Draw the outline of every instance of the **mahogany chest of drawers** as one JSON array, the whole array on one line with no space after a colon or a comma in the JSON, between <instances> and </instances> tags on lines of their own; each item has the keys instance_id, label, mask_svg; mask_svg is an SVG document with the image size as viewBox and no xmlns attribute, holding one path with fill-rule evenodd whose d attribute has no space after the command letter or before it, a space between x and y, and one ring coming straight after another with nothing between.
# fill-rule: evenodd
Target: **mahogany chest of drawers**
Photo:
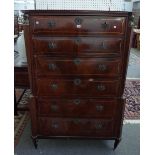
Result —
<instances>
[{"instance_id":1,"label":"mahogany chest of drawers","mask_svg":"<svg viewBox=\"0 0 155 155\"><path fill-rule=\"evenodd\" d=\"M28 15L28 24L25 28L25 38L28 63L29 75L32 93L30 108L31 114L32 137L35 147L37 147L37 139L42 138L62 137L79 138L95 138L115 140L114 148L116 148L121 139L121 134L124 109L124 101L122 97L125 82L128 59L131 27L129 19L132 13L124 12L85 11L62 11L36 10L34 11L25 11L25 15Z\"/></svg>"}]
</instances>

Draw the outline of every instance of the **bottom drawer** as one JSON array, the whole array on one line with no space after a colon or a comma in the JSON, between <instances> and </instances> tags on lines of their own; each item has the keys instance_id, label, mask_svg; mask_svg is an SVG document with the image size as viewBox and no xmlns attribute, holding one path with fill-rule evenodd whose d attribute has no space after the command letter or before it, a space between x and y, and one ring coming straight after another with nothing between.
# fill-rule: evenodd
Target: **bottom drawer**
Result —
<instances>
[{"instance_id":1,"label":"bottom drawer","mask_svg":"<svg viewBox=\"0 0 155 155\"><path fill-rule=\"evenodd\" d=\"M84 136L95 137L102 136L104 137L113 135L114 123L112 119L89 119L81 118L83 119L73 118L54 118L40 117L39 120L39 132L41 135L48 136Z\"/></svg>"}]
</instances>

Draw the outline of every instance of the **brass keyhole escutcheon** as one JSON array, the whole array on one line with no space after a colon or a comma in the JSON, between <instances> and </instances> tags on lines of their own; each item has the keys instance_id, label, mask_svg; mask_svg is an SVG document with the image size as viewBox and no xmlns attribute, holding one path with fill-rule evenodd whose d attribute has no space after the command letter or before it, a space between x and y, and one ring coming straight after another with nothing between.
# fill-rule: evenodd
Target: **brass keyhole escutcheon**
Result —
<instances>
[{"instance_id":1,"label":"brass keyhole escutcheon","mask_svg":"<svg viewBox=\"0 0 155 155\"><path fill-rule=\"evenodd\" d=\"M79 79L75 79L74 82L75 85L80 85L81 84L81 80Z\"/></svg>"}]
</instances>

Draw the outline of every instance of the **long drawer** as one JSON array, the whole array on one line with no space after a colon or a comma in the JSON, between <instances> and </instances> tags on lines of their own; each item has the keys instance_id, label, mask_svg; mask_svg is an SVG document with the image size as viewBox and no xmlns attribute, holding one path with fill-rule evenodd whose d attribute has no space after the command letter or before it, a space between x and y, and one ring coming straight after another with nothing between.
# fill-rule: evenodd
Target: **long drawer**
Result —
<instances>
[{"instance_id":1,"label":"long drawer","mask_svg":"<svg viewBox=\"0 0 155 155\"><path fill-rule=\"evenodd\" d=\"M121 62L120 58L96 58L77 58L79 57L72 59L74 58L69 58L53 57L41 56L37 56L36 58L35 56L36 70L36 74L39 75L46 76L63 75L61 76L68 75L99 75L107 77L119 76L121 73Z\"/></svg>"},{"instance_id":2,"label":"long drawer","mask_svg":"<svg viewBox=\"0 0 155 155\"><path fill-rule=\"evenodd\" d=\"M57 98L39 97L38 101L39 113L40 116L44 116L61 117L92 117L93 115L94 119L96 117L114 117L117 110L118 103L117 100L111 99L89 99L79 98L79 96L75 98Z\"/></svg>"},{"instance_id":3,"label":"long drawer","mask_svg":"<svg viewBox=\"0 0 155 155\"><path fill-rule=\"evenodd\" d=\"M61 55L66 55L70 56L79 55L89 55L98 54L96 55L111 54L119 55L122 53L124 46L124 42L122 38L118 38L98 37L58 37L52 36L54 37L33 37L33 41L34 49L35 54L49 54L54 55L52 54Z\"/></svg>"},{"instance_id":4,"label":"long drawer","mask_svg":"<svg viewBox=\"0 0 155 155\"><path fill-rule=\"evenodd\" d=\"M87 16L42 16L38 16L36 17L32 17L31 20L32 24L31 25L32 32L34 33L55 34L68 34L66 35L73 34L114 34L112 35L124 34L125 30L125 18L123 17L115 17Z\"/></svg>"},{"instance_id":5,"label":"long drawer","mask_svg":"<svg viewBox=\"0 0 155 155\"><path fill-rule=\"evenodd\" d=\"M86 78L74 77L76 78L64 79L57 79L41 78L36 80L37 86L37 95L46 96L73 96L77 95L81 96L85 96L89 97L96 96L100 97L105 96L115 97L119 92L119 88L120 84L119 80L106 80L100 79Z\"/></svg>"},{"instance_id":6,"label":"long drawer","mask_svg":"<svg viewBox=\"0 0 155 155\"><path fill-rule=\"evenodd\" d=\"M45 136L67 136L90 136L94 137L103 136L112 136L114 131L114 123L113 119L97 119L73 118L62 118L44 117L40 117L38 118L39 128L39 133Z\"/></svg>"}]
</instances>

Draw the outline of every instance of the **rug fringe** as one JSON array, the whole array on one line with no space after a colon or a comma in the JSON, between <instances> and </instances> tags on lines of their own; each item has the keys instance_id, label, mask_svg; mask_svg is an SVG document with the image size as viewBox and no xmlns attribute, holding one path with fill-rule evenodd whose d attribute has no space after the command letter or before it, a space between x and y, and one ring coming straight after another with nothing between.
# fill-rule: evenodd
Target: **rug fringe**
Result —
<instances>
[{"instance_id":1,"label":"rug fringe","mask_svg":"<svg viewBox=\"0 0 155 155\"><path fill-rule=\"evenodd\" d=\"M127 77L126 80L140 80L140 78L133 78Z\"/></svg>"},{"instance_id":2,"label":"rug fringe","mask_svg":"<svg viewBox=\"0 0 155 155\"><path fill-rule=\"evenodd\" d=\"M123 124L140 124L140 120L125 120L124 119Z\"/></svg>"}]
</instances>

